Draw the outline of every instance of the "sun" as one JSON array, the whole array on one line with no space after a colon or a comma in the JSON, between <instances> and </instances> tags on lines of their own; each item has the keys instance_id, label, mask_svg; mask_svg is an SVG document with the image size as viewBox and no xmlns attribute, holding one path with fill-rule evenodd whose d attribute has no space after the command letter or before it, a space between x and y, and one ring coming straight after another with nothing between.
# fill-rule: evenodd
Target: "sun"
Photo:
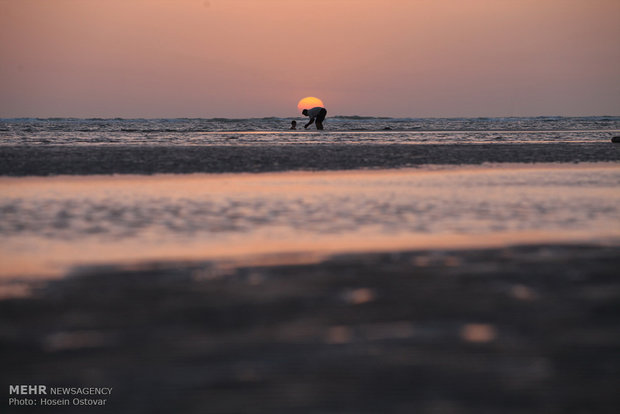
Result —
<instances>
[{"instance_id":1,"label":"sun","mask_svg":"<svg viewBox=\"0 0 620 414\"><path fill-rule=\"evenodd\" d=\"M324 107L324 103L318 98L314 97L305 97L299 101L297 106L300 111L304 109L310 109L316 107Z\"/></svg>"}]
</instances>

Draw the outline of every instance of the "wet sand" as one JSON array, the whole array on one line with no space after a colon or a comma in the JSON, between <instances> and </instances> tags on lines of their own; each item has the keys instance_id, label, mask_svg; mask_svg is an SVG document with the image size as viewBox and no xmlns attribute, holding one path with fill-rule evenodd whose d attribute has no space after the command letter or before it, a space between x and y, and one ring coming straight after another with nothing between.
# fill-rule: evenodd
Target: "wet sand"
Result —
<instances>
[{"instance_id":1,"label":"wet sand","mask_svg":"<svg viewBox=\"0 0 620 414\"><path fill-rule=\"evenodd\" d=\"M263 413L548 413L579 412L616 413L619 406L620 343L620 256L617 244L567 244L537 244L479 249L433 249L341 255L293 264L219 264L204 261L158 262L78 268L59 280L5 280L1 287L10 296L0 300L0 360L4 381L2 412ZM236 147L178 147L82 146L0 147L0 176L75 174L241 172L413 167L430 164L456 164L620 161L620 147L610 143L584 144L508 144L452 145L320 145ZM104 407L7 407L7 384L44 384L50 387L114 387Z\"/></svg>"},{"instance_id":2,"label":"wet sand","mask_svg":"<svg viewBox=\"0 0 620 414\"><path fill-rule=\"evenodd\" d=\"M104 408L64 407L58 409L13 407L13 412L260 413L504 413L616 412L619 405L620 339L620 281L617 276L620 260L617 247L593 245L534 245L480 250L439 250L338 256L313 264L219 268L204 262L154 263L132 268L114 267L85 268L65 279L41 283L31 297L0 301L1 364L4 378L12 384L46 384L50 386L94 386L115 387Z\"/></svg>"},{"instance_id":3,"label":"wet sand","mask_svg":"<svg viewBox=\"0 0 620 414\"><path fill-rule=\"evenodd\" d=\"M271 145L249 146L128 146L124 145L104 146L60 146L56 145L34 146L0 146L0 175L19 176L31 175L88 174L126 174L260 172L298 170L342 170L364 168L390 168L411 167L430 164L473 164L509 162L518 163L585 162L620 161L620 147L610 142L595 143L534 143L522 144L504 143L482 144L438 144L342 145L336 144L275 146Z\"/></svg>"},{"instance_id":4,"label":"wet sand","mask_svg":"<svg viewBox=\"0 0 620 414\"><path fill-rule=\"evenodd\" d=\"M105 263L125 264L155 260L245 260L249 258L287 254L324 257L331 254L442 248L482 248L519 244L620 239L620 194L616 191L620 176L620 163L541 164L501 163L478 166L432 166L417 168L333 171L215 174L106 175L33 177L0 177L0 232L3 236L3 247L0 251L0 280L16 276L61 277L73 267Z\"/></svg>"}]
</instances>

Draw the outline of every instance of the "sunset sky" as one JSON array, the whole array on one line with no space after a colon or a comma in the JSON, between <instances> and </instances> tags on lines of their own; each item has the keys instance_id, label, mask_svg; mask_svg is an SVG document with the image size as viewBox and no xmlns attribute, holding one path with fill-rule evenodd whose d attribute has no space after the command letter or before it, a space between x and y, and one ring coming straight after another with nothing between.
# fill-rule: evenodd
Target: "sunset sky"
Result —
<instances>
[{"instance_id":1,"label":"sunset sky","mask_svg":"<svg viewBox=\"0 0 620 414\"><path fill-rule=\"evenodd\" d=\"M0 117L231 117L298 116L297 102L306 95L322 98L330 114L407 117L582 115L620 115L620 0L0 0Z\"/></svg>"}]
</instances>

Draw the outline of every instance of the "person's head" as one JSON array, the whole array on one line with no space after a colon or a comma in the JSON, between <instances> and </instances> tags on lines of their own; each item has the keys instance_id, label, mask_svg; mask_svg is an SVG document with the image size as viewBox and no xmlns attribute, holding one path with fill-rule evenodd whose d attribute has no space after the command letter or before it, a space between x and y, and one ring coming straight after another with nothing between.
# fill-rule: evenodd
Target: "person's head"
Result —
<instances>
[{"instance_id":1,"label":"person's head","mask_svg":"<svg viewBox=\"0 0 620 414\"><path fill-rule=\"evenodd\" d=\"M303 115L306 116L308 115L308 110L306 109L305 108L302 112Z\"/></svg>"},{"instance_id":2,"label":"person's head","mask_svg":"<svg viewBox=\"0 0 620 414\"><path fill-rule=\"evenodd\" d=\"M297 123L294 119L291 123L291 124L293 127L296 126Z\"/></svg>"}]
</instances>

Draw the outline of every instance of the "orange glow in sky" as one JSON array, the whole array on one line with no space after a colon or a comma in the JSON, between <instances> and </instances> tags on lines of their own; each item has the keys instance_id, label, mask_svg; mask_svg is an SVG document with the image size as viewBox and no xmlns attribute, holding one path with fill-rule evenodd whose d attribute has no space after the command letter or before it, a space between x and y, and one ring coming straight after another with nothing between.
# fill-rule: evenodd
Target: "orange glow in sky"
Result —
<instances>
[{"instance_id":1,"label":"orange glow in sky","mask_svg":"<svg viewBox=\"0 0 620 414\"><path fill-rule=\"evenodd\" d=\"M620 115L620 0L371 0L133 0L0 0L0 117L38 116L115 117L234 117L297 116L296 108L289 103L304 96L319 96L327 102L330 115L405 116Z\"/></svg>"}]
</instances>

